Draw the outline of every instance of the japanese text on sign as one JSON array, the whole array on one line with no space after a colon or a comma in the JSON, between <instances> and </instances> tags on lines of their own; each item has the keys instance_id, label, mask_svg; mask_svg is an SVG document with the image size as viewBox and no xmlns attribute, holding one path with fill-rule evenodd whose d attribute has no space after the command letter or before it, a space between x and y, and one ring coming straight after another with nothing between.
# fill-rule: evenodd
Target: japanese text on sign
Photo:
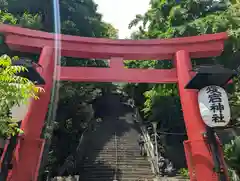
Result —
<instances>
[{"instance_id":1,"label":"japanese text on sign","mask_svg":"<svg viewBox=\"0 0 240 181\"><path fill-rule=\"evenodd\" d=\"M230 119L230 109L227 95L224 89L218 86L208 86L200 90L198 95L198 99L200 111L200 113L205 124L211 127L216 127L225 126L229 123Z\"/></svg>"},{"instance_id":2,"label":"japanese text on sign","mask_svg":"<svg viewBox=\"0 0 240 181\"><path fill-rule=\"evenodd\" d=\"M219 122L225 122L223 113L222 112L224 109L224 105L222 103L222 95L217 86L208 86L206 90L206 91L208 95L208 100L210 105L210 109L213 113L212 120L212 122L218 123Z\"/></svg>"}]
</instances>

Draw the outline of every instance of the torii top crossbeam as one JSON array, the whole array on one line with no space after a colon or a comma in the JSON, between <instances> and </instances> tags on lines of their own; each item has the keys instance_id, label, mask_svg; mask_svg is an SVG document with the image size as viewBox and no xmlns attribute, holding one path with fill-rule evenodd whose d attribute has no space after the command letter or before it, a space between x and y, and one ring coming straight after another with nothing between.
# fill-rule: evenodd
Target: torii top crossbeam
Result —
<instances>
[{"instance_id":1,"label":"torii top crossbeam","mask_svg":"<svg viewBox=\"0 0 240 181\"><path fill-rule=\"evenodd\" d=\"M150 69L146 70L140 69L126 69L123 65L123 60L154 60L174 59L175 53L179 50L185 50L189 52L191 58L195 58L216 56L220 55L223 49L224 42L227 38L227 33L220 33L216 34L212 34L182 38L146 40L115 40L100 38L91 38L66 35L61 35L57 36L61 41L61 56L84 58L89 58L110 59L110 68L101 68L63 67L62 66L60 80L62 80L104 82L138 82L161 83L172 83L177 82L176 69L170 69L158 70ZM13 50L23 52L40 53L44 47L54 47L54 41L55 35L51 33L27 29L14 26L4 25L0 25L0 32L4 33L6 44Z\"/></svg>"}]
</instances>

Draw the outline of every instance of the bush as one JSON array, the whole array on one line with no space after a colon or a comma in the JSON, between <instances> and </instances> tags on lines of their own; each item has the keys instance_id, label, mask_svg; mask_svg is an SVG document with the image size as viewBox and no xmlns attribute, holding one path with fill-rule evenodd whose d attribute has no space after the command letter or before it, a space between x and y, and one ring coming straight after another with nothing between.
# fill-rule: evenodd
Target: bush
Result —
<instances>
[{"instance_id":1,"label":"bush","mask_svg":"<svg viewBox=\"0 0 240 181\"><path fill-rule=\"evenodd\" d=\"M189 178L189 173L187 168L182 168L179 170L179 174L184 178Z\"/></svg>"},{"instance_id":2,"label":"bush","mask_svg":"<svg viewBox=\"0 0 240 181\"><path fill-rule=\"evenodd\" d=\"M229 176L230 176L232 181L235 181L240 180L239 178L240 172L240 141L240 137L237 137L228 144L224 145L224 154L225 160L228 166Z\"/></svg>"},{"instance_id":3,"label":"bush","mask_svg":"<svg viewBox=\"0 0 240 181\"><path fill-rule=\"evenodd\" d=\"M233 167L238 170L240 169L239 160L240 162L240 137L237 137L229 143L225 145L224 146L224 153L225 159L229 165L229 166Z\"/></svg>"}]
</instances>

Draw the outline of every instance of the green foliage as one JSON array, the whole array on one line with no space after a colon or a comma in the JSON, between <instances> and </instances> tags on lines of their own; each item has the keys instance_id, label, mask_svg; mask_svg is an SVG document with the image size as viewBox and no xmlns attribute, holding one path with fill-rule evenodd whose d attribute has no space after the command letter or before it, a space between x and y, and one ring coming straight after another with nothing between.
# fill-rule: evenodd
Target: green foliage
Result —
<instances>
[{"instance_id":1,"label":"green foliage","mask_svg":"<svg viewBox=\"0 0 240 181\"><path fill-rule=\"evenodd\" d=\"M118 30L114 28L111 24L103 22L102 25L102 26L104 30L102 32L101 37L116 39L118 38Z\"/></svg>"},{"instance_id":2,"label":"green foliage","mask_svg":"<svg viewBox=\"0 0 240 181\"><path fill-rule=\"evenodd\" d=\"M60 98L56 117L56 121L50 120L46 123L43 135L46 139L46 145L43 157L42 165L48 165L44 169L54 173L57 170L72 151L75 151L78 140L83 130L87 126L89 115L85 108L89 108L89 102L96 98L102 92L111 88L111 84L97 84L93 83L89 84L85 84L68 82L60 82ZM112 25L102 21L102 16L97 11L97 6L93 0L60 0L60 10L61 32L65 34L89 37L106 37L116 39L118 32ZM4 0L4 2L0 0L0 7L2 14L0 14L0 23L10 24L33 29L41 30L49 32L54 32L54 20L53 4L47 0ZM108 67L106 60L88 59L79 58L61 57L61 66ZM22 53L21 56L31 57L37 61L37 58L32 55ZM9 53L13 53L10 51L6 48Z\"/></svg>"},{"instance_id":3,"label":"green foliage","mask_svg":"<svg viewBox=\"0 0 240 181\"><path fill-rule=\"evenodd\" d=\"M150 7L144 15L136 15L136 18L129 24L129 28L137 25L139 30L132 35L132 37L137 39L142 38L169 38L200 35L203 34L222 32L226 31L229 35L229 40L226 42L225 49L222 56L209 59L193 60L194 65L204 63L210 63L217 62L231 68L236 68L236 62L230 62L229 59L233 53L239 51L240 38L240 18L240 2L232 2L225 0L217 1L205 0L207 1L185 0L178 2L174 0L167 1L165 0L156 0L154 1L150 1ZM151 109L152 111L152 101L157 95L157 91L165 92L174 91L175 87L168 87L160 89L159 90L156 85L152 90L148 90L145 94L146 101L145 104L144 111L148 116ZM236 119L239 114L239 91L240 93L239 84L239 77L235 81L235 87L230 96L230 100L233 112L233 118ZM131 61L128 63L129 67L135 66L139 67L156 68L156 64L152 64L152 60L148 63L139 61ZM165 68L170 67L165 65L160 65L159 68Z\"/></svg>"},{"instance_id":4,"label":"green foliage","mask_svg":"<svg viewBox=\"0 0 240 181\"><path fill-rule=\"evenodd\" d=\"M228 173L230 180L231 181L239 181L240 179L238 175L234 169L230 168L228 168Z\"/></svg>"},{"instance_id":5,"label":"green foliage","mask_svg":"<svg viewBox=\"0 0 240 181\"><path fill-rule=\"evenodd\" d=\"M110 83L98 84L94 83L88 84L65 82L60 82L60 98L57 111L56 120L47 122L46 123L43 135L46 139L46 145L43 157L43 164L48 166L43 168L54 173L61 165L71 152L75 151L78 140L83 130L86 126L88 122L89 114L86 110L89 106L89 102L95 99L102 92L111 89L112 85ZM100 37L116 39L118 36L118 31L110 24L102 21L102 15L97 12L97 6L93 0L60 0L60 12L61 30L63 34L91 37ZM0 0L0 23L9 24L28 28L50 32L54 32L54 21L53 4L47 0ZM88 59L78 58L62 57L61 62L62 66L106 67L108 66L106 60ZM0 47L1 52L9 54L13 53L5 46L4 48L2 43ZM24 53L20 53L21 56L30 57L37 62L37 56ZM19 55L18 52L14 52L14 55Z\"/></svg>"},{"instance_id":6,"label":"green foliage","mask_svg":"<svg viewBox=\"0 0 240 181\"><path fill-rule=\"evenodd\" d=\"M42 28L41 19L42 19L40 15L39 14L35 14L33 15L29 13L26 10L21 16L19 15L15 16L11 13L10 13L6 10L0 10L0 23L5 24L16 25L20 25L22 27L34 29L40 29Z\"/></svg>"},{"instance_id":7,"label":"green foliage","mask_svg":"<svg viewBox=\"0 0 240 181\"><path fill-rule=\"evenodd\" d=\"M218 1L206 0L202 1L194 0L183 0L179 1L171 0L150 0L150 7L143 15L136 15L136 18L129 23L129 29L135 26L139 29L132 34L131 38L134 39L172 38L179 37L191 36L222 32L227 32L229 36L228 42L226 41L223 54L221 56L212 58L192 60L193 66L208 63L219 63L227 67L234 69L239 66L240 33L240 1L234 1L222 0ZM141 92L144 92L144 100L141 105L146 120L159 122L158 129L171 130L171 128L183 123L183 120L181 112L181 107L177 93L177 87L172 85L164 86L145 86ZM230 90L230 94L229 94L232 113L232 123L237 124L238 122L240 106L240 87L239 85L240 81L239 76L234 81L234 88ZM132 60L127 62L127 66L134 68L160 68L164 69L172 67L171 64L162 60L163 64L160 64L155 61L138 61ZM235 61L230 61L233 56L237 57ZM182 128L177 130L183 132L185 130Z\"/></svg>"},{"instance_id":8,"label":"green foliage","mask_svg":"<svg viewBox=\"0 0 240 181\"><path fill-rule=\"evenodd\" d=\"M1 98L0 103L0 135L6 137L17 134L22 132L18 127L17 120L12 119L9 115L9 110L15 105L26 104L30 97L31 98L38 99L37 95L40 91L44 90L40 88L35 86L31 81L25 78L16 75L16 74L28 70L24 67L20 66L14 66L12 65L12 61L16 61L17 57L12 58L12 60L8 55L4 55L0 57L0 94Z\"/></svg>"},{"instance_id":9,"label":"green foliage","mask_svg":"<svg viewBox=\"0 0 240 181\"><path fill-rule=\"evenodd\" d=\"M187 178L189 178L189 174L188 169L184 168L180 168L182 169L179 169L179 173L182 177Z\"/></svg>"},{"instance_id":10,"label":"green foliage","mask_svg":"<svg viewBox=\"0 0 240 181\"><path fill-rule=\"evenodd\" d=\"M22 16L18 17L18 23L16 23L22 27L34 29L41 29L43 28L42 21L42 17L38 14L33 14L35 15L28 13L27 11L25 12L24 12Z\"/></svg>"},{"instance_id":11,"label":"green foliage","mask_svg":"<svg viewBox=\"0 0 240 181\"><path fill-rule=\"evenodd\" d=\"M212 1L208 0L204 1L188 0L183 0L179 3L173 0L169 1L151 1L150 4L151 8L143 15L137 15L135 19L130 23L130 27L139 25L139 31L142 35L139 37L156 38L169 38L178 37L199 35L204 34L222 32L227 31L230 36L230 40L225 48L230 48L235 51L239 49L239 12L240 4L238 3L232 4L228 1L224 0L218 1Z\"/></svg>"},{"instance_id":12,"label":"green foliage","mask_svg":"<svg viewBox=\"0 0 240 181\"><path fill-rule=\"evenodd\" d=\"M0 10L0 23L3 24L10 24L15 25L17 22L17 18L12 15L13 14L6 12L8 11Z\"/></svg>"},{"instance_id":13,"label":"green foliage","mask_svg":"<svg viewBox=\"0 0 240 181\"><path fill-rule=\"evenodd\" d=\"M225 159L229 167L229 171L232 176L235 174L239 177L240 175L240 167L239 163L240 159L240 137L237 137L228 144L224 145L224 153Z\"/></svg>"},{"instance_id":14,"label":"green foliage","mask_svg":"<svg viewBox=\"0 0 240 181\"><path fill-rule=\"evenodd\" d=\"M154 107L159 107L155 104L158 104L161 99L165 97L173 96L177 96L178 92L176 88L174 90L175 85L165 84L160 85L155 86L150 90L145 92L144 94L145 100L143 112L145 113L145 116L147 116L155 114L156 112L153 111ZM169 100L166 102L162 102L163 109L165 105L166 107L166 103L169 103L171 104L172 106L172 102L170 103ZM157 117L150 120L155 121L157 120L153 120L157 118ZM159 113L160 110L155 110ZM163 112L167 111L165 110L165 108ZM172 109L171 111L173 111ZM163 117L165 117L164 115Z\"/></svg>"}]
</instances>

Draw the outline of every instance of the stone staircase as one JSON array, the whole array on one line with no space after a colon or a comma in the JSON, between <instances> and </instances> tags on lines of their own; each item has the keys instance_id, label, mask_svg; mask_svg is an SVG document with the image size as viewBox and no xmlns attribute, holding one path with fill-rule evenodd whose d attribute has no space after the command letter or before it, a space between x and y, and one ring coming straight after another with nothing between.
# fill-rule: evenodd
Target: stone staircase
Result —
<instances>
[{"instance_id":1,"label":"stone staircase","mask_svg":"<svg viewBox=\"0 0 240 181\"><path fill-rule=\"evenodd\" d=\"M133 110L128 108L113 96L114 97L109 98L109 104L100 106L106 111L106 115L102 117L102 121L97 123L96 123L94 131L90 135L86 142L86 144L84 147L83 159L80 164L80 181L153 181L155 177L151 169L151 165L147 158L141 157L139 147L138 140L140 129L135 123L133 117ZM157 180L168 181L177 181L183 179L169 178L160 178ZM118 102L120 104L115 104Z\"/></svg>"},{"instance_id":2,"label":"stone staircase","mask_svg":"<svg viewBox=\"0 0 240 181\"><path fill-rule=\"evenodd\" d=\"M138 140L139 131L138 127L134 122L133 117L133 113L128 111L124 110L124 105L113 105L109 112L108 116L104 117L102 122L98 123L95 130L91 135L91 137L88 141L86 147L86 151L84 155L84 159L82 162L80 176L80 181L111 181L115 180L120 181L146 181L144 180L152 181L154 177L151 169L150 162L145 158L140 155Z\"/></svg>"},{"instance_id":3,"label":"stone staircase","mask_svg":"<svg viewBox=\"0 0 240 181\"><path fill-rule=\"evenodd\" d=\"M139 155L139 149L135 148L131 148L131 146L127 147L118 148L118 152L116 157L116 151L114 147L109 147L105 149L101 150L93 150L93 152L98 152L97 157L93 160L90 156L85 159L83 167L84 177L83 181L87 180L106 181L113 181L116 177L116 180L121 181L132 181L143 180L147 178L148 180L152 180L153 176L149 162L144 158Z\"/></svg>"}]
</instances>

